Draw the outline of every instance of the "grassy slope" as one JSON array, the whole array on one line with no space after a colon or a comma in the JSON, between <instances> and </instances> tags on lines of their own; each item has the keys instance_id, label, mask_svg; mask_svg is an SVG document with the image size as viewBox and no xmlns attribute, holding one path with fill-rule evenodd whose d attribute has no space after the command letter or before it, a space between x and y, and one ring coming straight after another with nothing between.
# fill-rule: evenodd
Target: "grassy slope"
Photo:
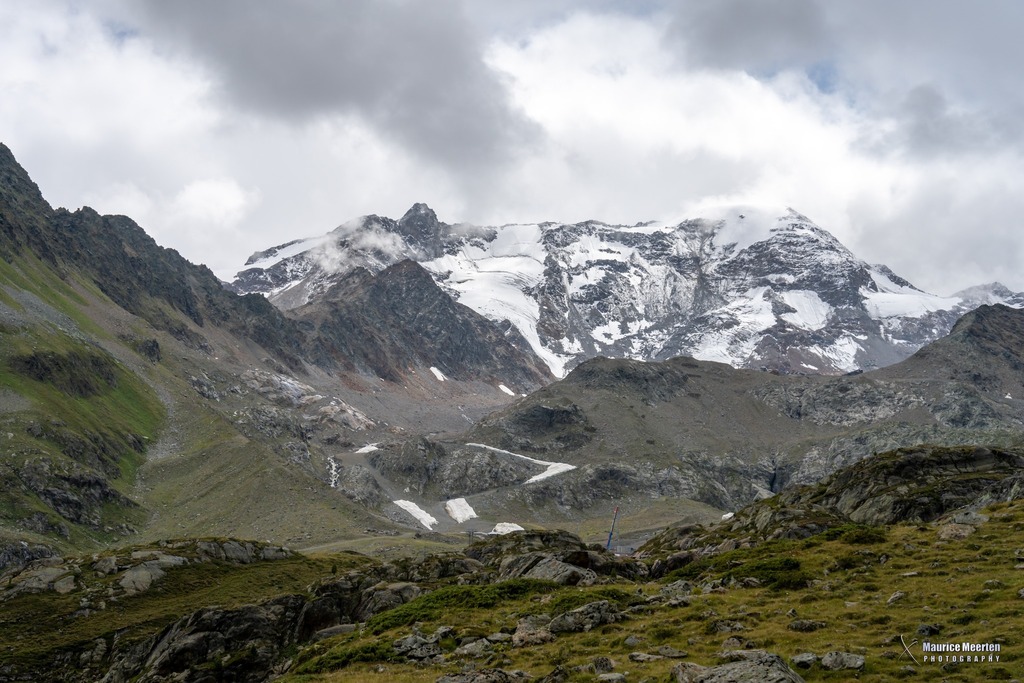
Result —
<instances>
[{"instance_id":1,"label":"grassy slope","mask_svg":"<svg viewBox=\"0 0 1024 683\"><path fill-rule=\"evenodd\" d=\"M0 493L0 511L5 520L22 518L40 511L56 523L62 521L11 473L32 459L46 458L57 472L74 470L78 467L61 451L65 450L51 434L38 439L26 432L30 424L48 425L75 438L103 442L104 457L116 462L119 472L106 472L114 489L129 497L136 472L145 458L133 448L132 437L139 437L145 442L155 440L164 419L164 408L151 388L131 371L86 339L111 339L85 312L89 304L74 288L32 257L24 257L15 264L0 260L0 282L6 286L3 303L17 315L28 306L48 309L51 320L24 327L5 325L0 329L0 388L9 396L21 397L10 409L0 412L5 464L9 468ZM84 397L59 388L52 382L36 380L12 369L12 360L40 353L64 357L72 356L97 358L113 366L112 383L92 376L89 368L74 371L103 387L101 392ZM103 526L111 528L125 522L137 525L146 521L143 510L108 504L103 515ZM113 540L112 532L70 524L71 536L66 540L72 548ZM19 537L33 537L10 527L7 532Z\"/></svg>"},{"instance_id":2,"label":"grassy slope","mask_svg":"<svg viewBox=\"0 0 1024 683\"><path fill-rule=\"evenodd\" d=\"M501 649L491 665L522 669L541 677L558 665L569 667L585 664L597 656L610 656L631 679L665 680L674 662L633 663L628 660L629 653L667 645L689 652L688 661L712 666L724 640L733 635L788 658L803 652L825 653L836 650L864 654L867 666L858 678L867 681L919 680L976 681L1009 679L1024 659L1018 591L1020 584L1017 550L1024 545L1024 502L990 508L991 520L965 541L938 541L935 527L896 525L886 530L884 541L868 544L818 538L770 543L755 549L729 552L692 578L709 579L743 575L758 563L790 559L799 563L799 570L813 579L812 588L734 588L721 593L698 594L688 606L652 608L650 613L588 633L562 635L553 643L533 648ZM436 615L425 608L420 614L424 633L442 624L455 626L460 634L485 634L514 627L521 614L558 611L552 607L608 597L609 586L581 589L571 588L509 600L490 608L450 608ZM942 632L932 642L1002 642L1001 663L963 665L943 672L938 664L923 664L912 671L901 671L908 663L898 639L901 634L910 642L922 623L940 625ZM385 661L355 662L335 672L289 676L290 681L376 681L386 678L397 683L436 680L443 670ZM328 641L300 656L308 669L344 661L362 652L372 656L377 643L388 643L407 634L411 628L403 626L377 634L367 631ZM826 627L808 634L789 630L791 608L799 618L826 621ZM807 681L849 681L851 672L828 673L817 667L800 673ZM675 576L655 584L619 584L619 595L653 594ZM746 629L738 633L711 633L715 620L738 620ZM887 601L898 589L907 596L889 607ZM623 642L631 634L642 642L630 647ZM461 665L453 662L442 669L457 672ZM570 680L593 680L591 675L579 674ZM921 660L920 646L913 652Z\"/></svg>"}]
</instances>

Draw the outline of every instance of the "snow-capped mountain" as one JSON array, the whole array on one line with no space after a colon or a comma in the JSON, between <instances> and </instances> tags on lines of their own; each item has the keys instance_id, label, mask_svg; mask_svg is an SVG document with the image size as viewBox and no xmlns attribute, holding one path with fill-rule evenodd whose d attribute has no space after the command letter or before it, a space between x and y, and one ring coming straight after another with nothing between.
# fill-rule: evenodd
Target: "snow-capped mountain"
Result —
<instances>
[{"instance_id":1,"label":"snow-capped mountain","mask_svg":"<svg viewBox=\"0 0 1024 683\"><path fill-rule=\"evenodd\" d=\"M293 308L315 300L355 266L376 272L404 258L418 261L451 296L490 319L511 322L558 377L586 358L602 356L657 360L679 355L783 372L834 374L889 365L911 355L917 348L946 334L960 315L986 302L1024 307L1024 296L994 282L946 298L923 292L884 266L862 262L827 231L791 209L778 211L736 206L674 223L649 222L628 226L597 222L518 224L490 227L445 224L424 204L415 204L399 221L370 215L348 222L325 236L291 242L253 255L230 286L238 292L261 292L281 308Z\"/></svg>"}]
</instances>

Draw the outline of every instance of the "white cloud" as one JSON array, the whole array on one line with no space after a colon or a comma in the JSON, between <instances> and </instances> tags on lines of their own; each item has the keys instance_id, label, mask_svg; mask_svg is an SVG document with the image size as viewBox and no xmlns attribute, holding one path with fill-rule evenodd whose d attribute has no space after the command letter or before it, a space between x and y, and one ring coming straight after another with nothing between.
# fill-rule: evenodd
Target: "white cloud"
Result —
<instances>
[{"instance_id":1,"label":"white cloud","mask_svg":"<svg viewBox=\"0 0 1024 683\"><path fill-rule=\"evenodd\" d=\"M862 257L887 263L911 281L940 293L995 277L1024 290L1018 222L1024 191L1024 98L1016 87L1017 42L975 40L987 30L1005 38L1017 25L1015 8L968 10L958 3L902 5L784 0L750 14L748 0L698 5L648 2L470 4L463 19L420 21L400 1L382 10L360 4L374 51L398 34L415 38L389 59L338 64L344 73L318 68L319 42L285 59L269 84L250 70L246 32L233 29L225 46L197 20L203 7L168 10L176 23L165 30L142 18L134 3L49 1L0 4L0 134L53 204L131 215L161 243L225 273L259 248L325 232L360 214L399 216L415 201L428 202L446 223L600 219L619 222L678 218L697 206L736 202L792 206L834 232ZM290 11L283 4L252 24L261 35L286 47L300 40L303 32L275 34L275 14ZM339 20L330 3L303 2L303 27ZM273 97L288 90L292 75L302 99L273 111ZM514 124L513 136L482 143L503 121ZM785 42L764 32L764 25L785 25ZM353 86L347 91L318 92L317 83ZM442 41L461 41L426 61ZM349 35L339 24L318 38ZM484 84L470 93L456 88L457 82ZM401 107L401 114L378 115L381 107ZM783 44L804 36L799 50Z\"/></svg>"}]
</instances>

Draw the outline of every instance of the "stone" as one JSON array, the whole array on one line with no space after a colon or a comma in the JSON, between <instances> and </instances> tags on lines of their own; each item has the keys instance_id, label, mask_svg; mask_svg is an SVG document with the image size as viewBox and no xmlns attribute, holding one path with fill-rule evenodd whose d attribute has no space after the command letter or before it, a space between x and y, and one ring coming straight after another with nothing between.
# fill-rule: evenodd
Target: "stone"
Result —
<instances>
[{"instance_id":1,"label":"stone","mask_svg":"<svg viewBox=\"0 0 1024 683\"><path fill-rule=\"evenodd\" d=\"M636 636L631 634L625 638L624 643L627 647L635 647L641 643L641 639Z\"/></svg>"},{"instance_id":2,"label":"stone","mask_svg":"<svg viewBox=\"0 0 1024 683\"><path fill-rule=\"evenodd\" d=\"M829 671L852 670L863 670L865 663L865 657L861 655L850 653L833 651L825 654L820 661L821 667Z\"/></svg>"},{"instance_id":3,"label":"stone","mask_svg":"<svg viewBox=\"0 0 1024 683\"><path fill-rule=\"evenodd\" d=\"M516 631L512 637L512 647L520 647L544 644L555 640L555 636L547 625L550 621L549 615L536 615L523 618L519 620Z\"/></svg>"},{"instance_id":4,"label":"stone","mask_svg":"<svg viewBox=\"0 0 1024 683\"><path fill-rule=\"evenodd\" d=\"M486 639L492 643L504 643L511 642L514 637L510 634L501 632L496 632L496 633L486 636Z\"/></svg>"},{"instance_id":5,"label":"stone","mask_svg":"<svg viewBox=\"0 0 1024 683\"><path fill-rule=\"evenodd\" d=\"M605 600L590 603L555 617L547 626L551 633L570 632L584 632L605 624L613 623L622 619L623 617L619 610Z\"/></svg>"},{"instance_id":6,"label":"stone","mask_svg":"<svg viewBox=\"0 0 1024 683\"><path fill-rule=\"evenodd\" d=\"M599 656L592 659L591 663L596 673L607 673L613 671L615 667L615 662L606 656Z\"/></svg>"},{"instance_id":7,"label":"stone","mask_svg":"<svg viewBox=\"0 0 1024 683\"><path fill-rule=\"evenodd\" d=\"M710 626L711 631L717 633L724 633L737 632L746 630L743 624L737 621L729 620L718 620L713 622Z\"/></svg>"},{"instance_id":8,"label":"stone","mask_svg":"<svg viewBox=\"0 0 1024 683\"><path fill-rule=\"evenodd\" d=\"M790 623L787 628L791 630L804 633L816 631L826 626L826 622L806 619L797 619Z\"/></svg>"},{"instance_id":9,"label":"stone","mask_svg":"<svg viewBox=\"0 0 1024 683\"><path fill-rule=\"evenodd\" d=\"M961 540L967 538L976 531L976 527L969 525L950 523L940 527L938 531L938 538L941 540Z\"/></svg>"},{"instance_id":10,"label":"stone","mask_svg":"<svg viewBox=\"0 0 1024 683\"><path fill-rule=\"evenodd\" d=\"M889 597L886 603L888 605L892 605L906 597L907 593L903 591L896 591Z\"/></svg>"},{"instance_id":11,"label":"stone","mask_svg":"<svg viewBox=\"0 0 1024 683\"><path fill-rule=\"evenodd\" d=\"M989 517L971 510L966 510L955 513L950 520L955 524L977 526L989 521Z\"/></svg>"},{"instance_id":12,"label":"stone","mask_svg":"<svg viewBox=\"0 0 1024 683\"><path fill-rule=\"evenodd\" d=\"M144 563L128 569L117 583L128 593L136 593L143 592L149 589L154 582L165 576L165 572L155 564Z\"/></svg>"},{"instance_id":13,"label":"stone","mask_svg":"<svg viewBox=\"0 0 1024 683\"><path fill-rule=\"evenodd\" d=\"M118 565L116 556L107 556L102 558L101 558L92 564L92 569L96 572L98 576L104 576L115 573L117 571Z\"/></svg>"},{"instance_id":14,"label":"stone","mask_svg":"<svg viewBox=\"0 0 1024 683\"><path fill-rule=\"evenodd\" d=\"M606 683L625 683L626 679L625 675L621 673L604 673L597 676L597 680Z\"/></svg>"},{"instance_id":15,"label":"stone","mask_svg":"<svg viewBox=\"0 0 1024 683\"><path fill-rule=\"evenodd\" d=\"M226 541L221 544L224 554L225 560L241 564L247 564L254 561L254 549L251 544L234 541Z\"/></svg>"},{"instance_id":16,"label":"stone","mask_svg":"<svg viewBox=\"0 0 1024 683\"><path fill-rule=\"evenodd\" d=\"M65 594L69 593L75 589L75 580L74 575L68 575L60 578L53 582L52 586L54 591L60 594Z\"/></svg>"},{"instance_id":17,"label":"stone","mask_svg":"<svg viewBox=\"0 0 1024 683\"><path fill-rule=\"evenodd\" d=\"M561 666L556 666L556 668L537 682L540 683L567 683L569 679L569 673Z\"/></svg>"},{"instance_id":18,"label":"stone","mask_svg":"<svg viewBox=\"0 0 1024 683\"><path fill-rule=\"evenodd\" d=\"M667 597L678 597L690 595L694 589L694 585L687 581L683 580L679 580L665 586L659 591L660 595Z\"/></svg>"},{"instance_id":19,"label":"stone","mask_svg":"<svg viewBox=\"0 0 1024 683\"><path fill-rule=\"evenodd\" d=\"M802 653L797 655L792 658L793 665L801 669L810 669L817 663L818 659L817 655L813 653L808 652L806 653Z\"/></svg>"},{"instance_id":20,"label":"stone","mask_svg":"<svg viewBox=\"0 0 1024 683\"><path fill-rule=\"evenodd\" d=\"M459 656L464 656L474 658L483 658L488 656L494 652L493 646L487 639L481 639L459 646L452 654Z\"/></svg>"},{"instance_id":21,"label":"stone","mask_svg":"<svg viewBox=\"0 0 1024 683\"><path fill-rule=\"evenodd\" d=\"M917 635L924 636L933 636L939 634L942 630L939 625L921 623L916 630Z\"/></svg>"},{"instance_id":22,"label":"stone","mask_svg":"<svg viewBox=\"0 0 1024 683\"><path fill-rule=\"evenodd\" d=\"M677 649L666 645L658 647L655 651L656 653L664 657L674 659L680 659L688 656L688 652Z\"/></svg>"},{"instance_id":23,"label":"stone","mask_svg":"<svg viewBox=\"0 0 1024 683\"><path fill-rule=\"evenodd\" d=\"M672 676L675 683L804 683L804 679L786 665L778 655L761 650L742 650L724 653L720 656L729 660L726 664L712 667L703 667L690 663L681 663L672 669Z\"/></svg>"},{"instance_id":24,"label":"stone","mask_svg":"<svg viewBox=\"0 0 1024 683\"><path fill-rule=\"evenodd\" d=\"M642 652L634 652L629 654L628 658L631 661L639 663L643 663L657 661L664 659L664 657L660 655L656 655Z\"/></svg>"},{"instance_id":25,"label":"stone","mask_svg":"<svg viewBox=\"0 0 1024 683\"><path fill-rule=\"evenodd\" d=\"M501 563L499 570L499 580L506 580L518 577L552 581L561 585L576 585L585 586L592 585L597 579L596 573L592 570L579 567L559 560L548 554L535 552L506 558Z\"/></svg>"}]
</instances>

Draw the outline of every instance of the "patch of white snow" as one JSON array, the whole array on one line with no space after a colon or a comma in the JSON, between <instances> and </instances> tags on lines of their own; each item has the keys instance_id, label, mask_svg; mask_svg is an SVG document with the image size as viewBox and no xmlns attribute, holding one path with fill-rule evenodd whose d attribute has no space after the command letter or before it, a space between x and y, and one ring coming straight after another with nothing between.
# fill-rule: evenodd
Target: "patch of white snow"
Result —
<instances>
[{"instance_id":1,"label":"patch of white snow","mask_svg":"<svg viewBox=\"0 0 1024 683\"><path fill-rule=\"evenodd\" d=\"M439 381L443 382L447 379L445 375L437 368L432 366L430 370L437 379Z\"/></svg>"},{"instance_id":2,"label":"patch of white snow","mask_svg":"<svg viewBox=\"0 0 1024 683\"><path fill-rule=\"evenodd\" d=\"M496 524L490 534L495 535L503 535L518 531L525 531L524 527L514 523L502 522Z\"/></svg>"},{"instance_id":3,"label":"patch of white snow","mask_svg":"<svg viewBox=\"0 0 1024 683\"><path fill-rule=\"evenodd\" d=\"M406 500L397 500L393 502L414 517L429 530L434 525L438 523L438 520L421 508L414 502Z\"/></svg>"},{"instance_id":4,"label":"patch of white snow","mask_svg":"<svg viewBox=\"0 0 1024 683\"><path fill-rule=\"evenodd\" d=\"M355 451L355 453L362 454L373 452L379 450L378 445L379 444L373 443L364 446Z\"/></svg>"},{"instance_id":5,"label":"patch of white snow","mask_svg":"<svg viewBox=\"0 0 1024 683\"><path fill-rule=\"evenodd\" d=\"M779 295L787 305L795 309L795 313L787 313L779 316L784 320L801 329L813 331L821 329L827 324L829 316L833 309L830 305L820 299L817 293L809 290L793 290L783 292Z\"/></svg>"},{"instance_id":6,"label":"patch of white snow","mask_svg":"<svg viewBox=\"0 0 1024 683\"><path fill-rule=\"evenodd\" d=\"M503 384L499 384L498 388L503 392L511 396L515 396L515 392L508 388L507 386Z\"/></svg>"},{"instance_id":7,"label":"patch of white snow","mask_svg":"<svg viewBox=\"0 0 1024 683\"><path fill-rule=\"evenodd\" d=\"M575 465L545 461L478 443L466 443L467 446L480 448L503 454L520 458L536 464L543 465L547 467L545 471L530 478L523 483L526 484L532 483L543 480L556 475L576 469Z\"/></svg>"},{"instance_id":8,"label":"patch of white snow","mask_svg":"<svg viewBox=\"0 0 1024 683\"><path fill-rule=\"evenodd\" d=\"M467 521L470 519L478 517L473 508L468 503L465 498L457 498L449 500L445 503L445 511L455 522L460 523Z\"/></svg>"}]
</instances>

